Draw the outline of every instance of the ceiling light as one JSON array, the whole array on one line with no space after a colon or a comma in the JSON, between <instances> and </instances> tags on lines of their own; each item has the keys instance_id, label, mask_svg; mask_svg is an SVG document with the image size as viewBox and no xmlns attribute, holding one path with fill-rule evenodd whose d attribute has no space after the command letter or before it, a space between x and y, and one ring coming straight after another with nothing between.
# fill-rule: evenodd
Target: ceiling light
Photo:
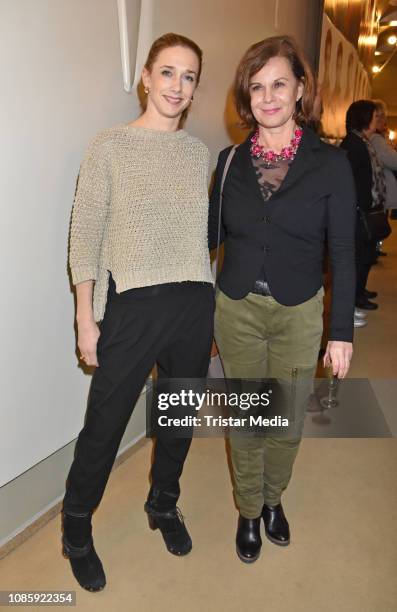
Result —
<instances>
[{"instance_id":1,"label":"ceiling light","mask_svg":"<svg viewBox=\"0 0 397 612\"><path fill-rule=\"evenodd\" d=\"M381 52L379 51L375 51L375 55L377 56L381 55Z\"/></svg>"},{"instance_id":2,"label":"ceiling light","mask_svg":"<svg viewBox=\"0 0 397 612\"><path fill-rule=\"evenodd\" d=\"M390 35L387 40L388 44L393 45L395 45L397 42L397 36L393 35Z\"/></svg>"},{"instance_id":3,"label":"ceiling light","mask_svg":"<svg viewBox=\"0 0 397 612\"><path fill-rule=\"evenodd\" d=\"M389 139L392 141L394 141L396 137L396 135L395 131L391 130L389 132Z\"/></svg>"},{"instance_id":4,"label":"ceiling light","mask_svg":"<svg viewBox=\"0 0 397 612\"><path fill-rule=\"evenodd\" d=\"M380 67L378 65L374 65L372 68L372 72L374 73L378 73L380 71Z\"/></svg>"}]
</instances>

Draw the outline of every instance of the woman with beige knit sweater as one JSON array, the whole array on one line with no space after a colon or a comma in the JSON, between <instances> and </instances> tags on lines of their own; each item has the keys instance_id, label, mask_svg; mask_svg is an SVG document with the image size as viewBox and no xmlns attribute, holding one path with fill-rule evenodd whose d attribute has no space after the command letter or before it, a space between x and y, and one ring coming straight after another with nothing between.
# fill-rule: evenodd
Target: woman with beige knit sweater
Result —
<instances>
[{"instance_id":1,"label":"woman with beige knit sweater","mask_svg":"<svg viewBox=\"0 0 397 612\"><path fill-rule=\"evenodd\" d=\"M90 591L100 591L106 584L105 573L93 544L91 518L102 497L122 437L140 392L156 362L160 378L205 378L208 369L213 332L214 299L207 240L209 151L204 144L179 127L182 115L187 111L200 78L203 53L194 42L180 35L166 34L154 42L142 73L147 101L146 111L137 120L102 131L92 141L82 162L72 217L70 244L70 266L77 297L76 316L80 357L87 365L96 366L92 380L85 424L79 435L63 502L63 553L69 558L73 572L80 585ZM191 438L157 439L151 473L152 484L145 507L151 528L159 528L169 551L177 556L190 553L192 542L176 505L180 492L179 482Z\"/></svg>"}]
</instances>

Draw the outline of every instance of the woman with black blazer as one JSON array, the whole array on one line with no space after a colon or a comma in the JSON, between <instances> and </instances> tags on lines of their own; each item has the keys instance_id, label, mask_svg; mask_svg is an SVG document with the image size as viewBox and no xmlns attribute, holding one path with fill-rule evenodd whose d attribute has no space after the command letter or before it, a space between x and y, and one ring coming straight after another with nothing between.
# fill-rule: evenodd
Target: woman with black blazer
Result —
<instances>
[{"instance_id":1,"label":"woman with black blazer","mask_svg":"<svg viewBox=\"0 0 397 612\"><path fill-rule=\"evenodd\" d=\"M355 182L357 195L357 205L362 211L367 212L374 206L385 206L386 194L386 183L382 164L370 139L376 132L378 116L376 105L372 100L359 100L352 103L348 109L346 116L346 136L340 145L346 152L351 165ZM369 300L370 297L376 297L376 292L372 292L366 289L367 281L370 269L376 260L376 240L367 240L361 226L362 221L358 220L356 238L356 272L357 276L356 289L356 308L367 310L374 310L378 308L378 304Z\"/></svg>"},{"instance_id":2,"label":"woman with black blazer","mask_svg":"<svg viewBox=\"0 0 397 612\"><path fill-rule=\"evenodd\" d=\"M238 557L245 562L253 562L259 557L261 546L260 523L263 516L267 537L277 545L288 545L290 540L289 527L280 499L289 481L301 438L305 406L316 368L323 326L323 301L322 270L324 243L327 236L333 276L331 330L324 361L340 379L346 376L352 355L355 272L354 260L355 192L351 168L343 151L324 142L306 125L312 118L315 83L310 67L293 39L287 36L271 37L251 46L243 57L237 70L234 87L236 106L244 125L253 129L246 140L236 148L224 183L220 235L220 242L224 243L224 261L218 282L215 321L215 338L227 378L273 378L305 391L294 406L296 431L292 437L232 435L230 439L235 497L239 512L236 541ZM211 196L209 222L209 247L217 246L220 191L225 164L231 148L220 152Z\"/></svg>"}]
</instances>

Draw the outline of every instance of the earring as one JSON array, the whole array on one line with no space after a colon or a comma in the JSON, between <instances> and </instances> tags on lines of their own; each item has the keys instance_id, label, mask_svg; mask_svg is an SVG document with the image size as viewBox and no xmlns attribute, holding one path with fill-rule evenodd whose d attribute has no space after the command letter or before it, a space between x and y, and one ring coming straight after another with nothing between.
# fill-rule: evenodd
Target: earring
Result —
<instances>
[{"instance_id":1,"label":"earring","mask_svg":"<svg viewBox=\"0 0 397 612\"><path fill-rule=\"evenodd\" d=\"M146 86L144 89L145 94L148 94L149 92L149 90Z\"/></svg>"}]
</instances>

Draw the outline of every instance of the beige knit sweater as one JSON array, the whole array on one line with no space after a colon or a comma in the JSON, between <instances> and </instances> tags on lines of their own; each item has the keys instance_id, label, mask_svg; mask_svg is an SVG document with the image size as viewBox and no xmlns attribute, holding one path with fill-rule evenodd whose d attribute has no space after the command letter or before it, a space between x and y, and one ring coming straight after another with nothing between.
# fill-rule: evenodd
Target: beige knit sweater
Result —
<instances>
[{"instance_id":1,"label":"beige knit sweater","mask_svg":"<svg viewBox=\"0 0 397 612\"><path fill-rule=\"evenodd\" d=\"M118 293L127 289L171 282L192 281L213 282L210 267L207 238L209 151L203 143L183 130L165 132L121 124L99 133L91 142L81 165L71 224L69 260L73 283L76 284L91 279L95 281L93 301L94 317L97 322L103 318L107 295L109 270L114 278Z\"/></svg>"}]
</instances>

